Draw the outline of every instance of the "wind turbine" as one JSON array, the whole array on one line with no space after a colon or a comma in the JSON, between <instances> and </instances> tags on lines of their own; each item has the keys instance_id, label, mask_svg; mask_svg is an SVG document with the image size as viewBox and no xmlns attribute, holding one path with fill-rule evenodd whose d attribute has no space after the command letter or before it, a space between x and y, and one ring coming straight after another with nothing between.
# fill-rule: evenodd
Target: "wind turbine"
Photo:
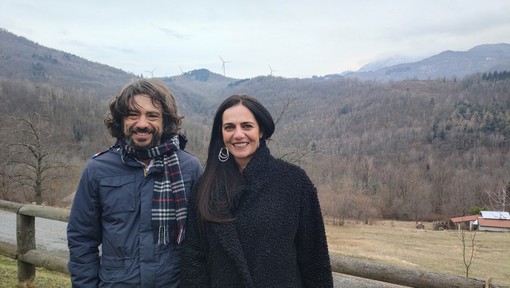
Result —
<instances>
[{"instance_id":1,"label":"wind turbine","mask_svg":"<svg viewBox=\"0 0 510 288\"><path fill-rule=\"evenodd\" d=\"M151 71L145 71L143 72L147 72L151 73L151 78L153 78L153 73L156 69L158 67L156 67Z\"/></svg>"},{"instance_id":2,"label":"wind turbine","mask_svg":"<svg viewBox=\"0 0 510 288\"><path fill-rule=\"evenodd\" d=\"M221 56L219 56L219 57L222 62L223 77L224 75L225 77L225 63L231 62L232 61L227 61L223 60Z\"/></svg>"},{"instance_id":3,"label":"wind turbine","mask_svg":"<svg viewBox=\"0 0 510 288\"><path fill-rule=\"evenodd\" d=\"M272 76L273 72L278 70L273 70L269 64L268 66L270 70L270 76Z\"/></svg>"}]
</instances>

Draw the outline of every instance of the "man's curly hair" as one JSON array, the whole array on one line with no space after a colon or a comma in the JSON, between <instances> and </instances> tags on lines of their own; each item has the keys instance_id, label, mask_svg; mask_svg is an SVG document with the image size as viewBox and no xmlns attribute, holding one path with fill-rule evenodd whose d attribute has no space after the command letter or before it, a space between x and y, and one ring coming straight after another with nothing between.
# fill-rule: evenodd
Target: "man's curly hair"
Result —
<instances>
[{"instance_id":1,"label":"man's curly hair","mask_svg":"<svg viewBox=\"0 0 510 288\"><path fill-rule=\"evenodd\" d=\"M163 114L163 125L162 140L168 139L177 134L180 130L183 117L178 115L176 102L174 96L168 88L162 81L155 79L142 79L133 80L129 83L118 93L110 100L109 107L110 111L103 121L113 137L119 139L125 137L123 129L124 118L127 117L134 107L134 96L139 95L146 95L151 99L154 106L162 108Z\"/></svg>"}]
</instances>

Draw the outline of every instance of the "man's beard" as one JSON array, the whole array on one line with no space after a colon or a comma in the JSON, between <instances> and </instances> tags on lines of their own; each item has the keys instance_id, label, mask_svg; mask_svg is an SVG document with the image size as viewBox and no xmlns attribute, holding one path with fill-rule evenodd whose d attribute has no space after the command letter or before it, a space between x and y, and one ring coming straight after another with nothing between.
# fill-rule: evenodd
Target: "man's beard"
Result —
<instances>
[{"instance_id":1,"label":"man's beard","mask_svg":"<svg viewBox=\"0 0 510 288\"><path fill-rule=\"evenodd\" d=\"M126 144L128 145L135 150L140 150L149 149L154 147L157 146L159 141L160 141L161 135L158 131L149 129L138 129L134 128L136 129L130 129L129 131L129 135L127 135L126 140ZM151 140L148 144L138 145L132 138L132 136L135 132L140 133L148 133L152 134L152 136Z\"/></svg>"}]
</instances>

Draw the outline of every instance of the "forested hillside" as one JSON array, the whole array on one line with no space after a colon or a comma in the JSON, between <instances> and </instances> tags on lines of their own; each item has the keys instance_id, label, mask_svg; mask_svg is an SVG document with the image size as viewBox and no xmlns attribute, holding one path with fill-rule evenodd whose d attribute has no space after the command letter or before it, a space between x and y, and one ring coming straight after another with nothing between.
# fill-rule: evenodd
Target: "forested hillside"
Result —
<instances>
[{"instance_id":1,"label":"forested hillside","mask_svg":"<svg viewBox=\"0 0 510 288\"><path fill-rule=\"evenodd\" d=\"M319 188L324 212L335 217L389 218L419 220L430 220L473 213L480 209L508 210L508 184L510 180L510 160L508 156L510 129L510 78L486 80L488 75L474 75L461 80L409 81L381 83L336 79L321 81L260 77L226 89L221 94L245 93L253 95L262 100L278 120L277 131L270 146L277 155L302 165L312 177Z\"/></svg>"},{"instance_id":2,"label":"forested hillside","mask_svg":"<svg viewBox=\"0 0 510 288\"><path fill-rule=\"evenodd\" d=\"M497 71L473 73L465 77L441 77L429 80L405 80L380 82L338 77L334 78L293 79L265 76L248 79L232 79L201 69L162 79L176 95L180 114L185 115L183 129L189 140L187 148L204 162L210 133L211 121L217 106L227 96L238 93L253 95L267 106L277 122L277 128L269 147L276 156L302 166L317 186L324 215L338 219L353 218L369 221L380 218L419 221L434 220L475 213L480 209L510 211L510 67ZM74 191L84 165L91 156L113 144L103 124L109 98L131 79L136 76L114 68L41 46L0 29L0 144L0 198L16 201L30 201L64 206L70 204L66 197ZM505 49L506 45L480 47L473 50L479 59L483 50ZM472 54L445 53L439 58L449 63L446 57Z\"/></svg>"},{"instance_id":3,"label":"forested hillside","mask_svg":"<svg viewBox=\"0 0 510 288\"><path fill-rule=\"evenodd\" d=\"M79 88L83 90L95 93L102 98L104 98L111 94L111 90L116 90L121 88L124 82L128 81L136 75L134 75L113 67L98 63L89 61L78 56L66 52L45 47L23 37L15 35L1 28L0 29L0 77L4 77L10 79L24 79L29 80L35 83L48 84L66 88Z\"/></svg>"},{"instance_id":4,"label":"forested hillside","mask_svg":"<svg viewBox=\"0 0 510 288\"><path fill-rule=\"evenodd\" d=\"M277 121L277 130L269 146L275 155L301 165L309 174L318 187L324 214L339 218L352 217L368 221L378 218L417 220L443 219L455 215L468 214L479 209L508 210L510 202L508 198L510 131L510 78L496 80L486 75L474 75L457 81L403 81L387 83L366 82L350 79L312 80L260 77L228 85L211 86L205 82L197 83L195 92L185 87L182 77L165 80L176 93L181 113L185 115L184 129L189 138L188 149L204 160L212 116L217 105L227 95L238 93L250 94L261 100L270 110ZM47 177L42 195L43 201L56 205L76 187L81 169L89 157L112 143L102 124L107 104L95 95L76 90L68 90L26 81L0 79L1 120L2 164L1 169L0 198L31 202L36 199L29 181L35 179L34 152L21 143L37 146L48 155L44 160L41 175ZM203 93L209 85L210 94ZM190 78L185 81L200 81Z\"/></svg>"}]
</instances>

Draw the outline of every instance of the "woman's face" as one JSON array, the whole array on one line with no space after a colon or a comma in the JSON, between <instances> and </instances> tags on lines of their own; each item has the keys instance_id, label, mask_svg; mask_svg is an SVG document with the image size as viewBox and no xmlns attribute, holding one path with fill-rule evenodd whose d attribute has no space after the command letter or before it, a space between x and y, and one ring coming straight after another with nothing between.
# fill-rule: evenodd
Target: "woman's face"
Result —
<instances>
[{"instance_id":1,"label":"woman's face","mask_svg":"<svg viewBox=\"0 0 510 288\"><path fill-rule=\"evenodd\" d=\"M238 104L225 110L222 116L222 133L224 144L234 158L238 166L241 171L245 168L252 156L259 146L259 142L262 134L259 126L252 112L248 108L241 104Z\"/></svg>"}]
</instances>

